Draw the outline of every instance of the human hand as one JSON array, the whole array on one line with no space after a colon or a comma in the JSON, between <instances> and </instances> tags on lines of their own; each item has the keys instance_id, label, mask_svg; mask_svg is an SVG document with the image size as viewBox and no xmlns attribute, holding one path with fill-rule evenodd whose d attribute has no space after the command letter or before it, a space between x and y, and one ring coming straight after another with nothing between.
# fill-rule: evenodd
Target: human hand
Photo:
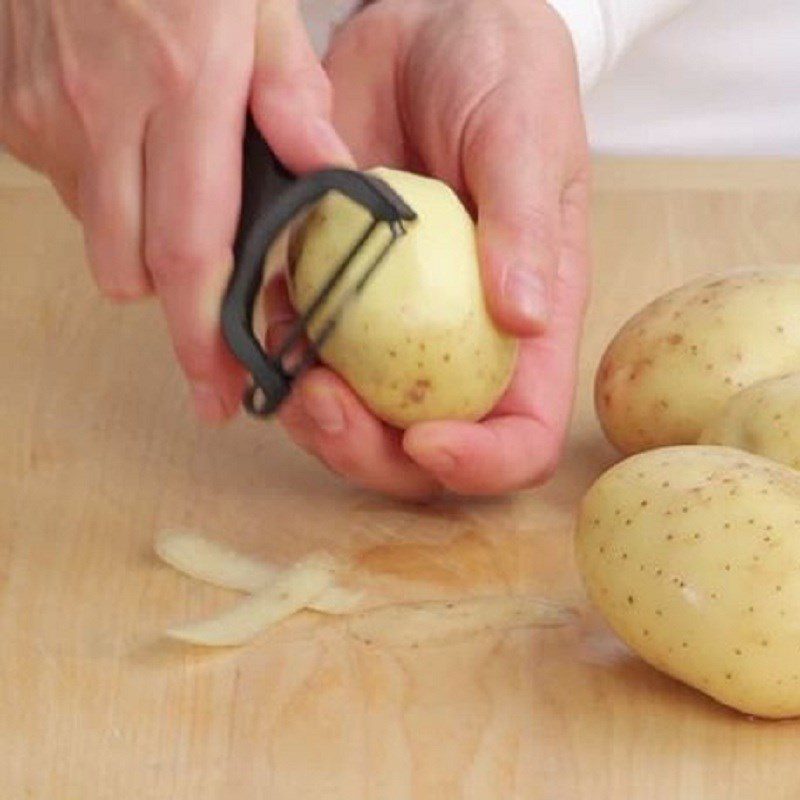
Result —
<instances>
[{"instance_id":1,"label":"human hand","mask_svg":"<svg viewBox=\"0 0 800 800\"><path fill-rule=\"evenodd\" d=\"M381 0L352 18L336 35L325 63L334 86L334 121L362 168L382 164L427 173L452 185L477 216L479 246L487 303L498 325L523 338L517 370L508 392L487 419L477 424L453 421L421 423L402 433L377 421L342 380L326 368L316 367L305 376L281 412L281 420L294 440L337 472L364 486L404 497L423 497L443 487L464 494L496 494L540 482L550 475L558 461L569 420L576 373L576 358L588 284L587 232L589 164L574 55L569 34L556 13L541 0ZM278 280L267 293L270 340L278 341L292 317L284 286Z\"/></svg>"},{"instance_id":2,"label":"human hand","mask_svg":"<svg viewBox=\"0 0 800 800\"><path fill-rule=\"evenodd\" d=\"M118 301L133 300L155 291L163 304L177 355L192 385L196 410L206 421L220 421L238 409L244 376L221 338L218 314L229 273L239 200L241 143L248 98L262 132L285 165L300 172L329 163L349 161L348 152L330 125L330 85L311 48L295 0L139 0L133 2L70 0L0 0L0 140L17 158L49 176L67 206L83 223L88 259L101 292Z\"/></svg>"}]
</instances>

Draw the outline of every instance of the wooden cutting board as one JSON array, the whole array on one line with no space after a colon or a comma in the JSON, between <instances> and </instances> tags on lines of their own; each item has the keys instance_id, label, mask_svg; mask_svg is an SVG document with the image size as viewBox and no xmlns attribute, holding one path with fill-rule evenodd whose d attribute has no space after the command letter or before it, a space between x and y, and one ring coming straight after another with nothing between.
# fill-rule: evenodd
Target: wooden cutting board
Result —
<instances>
[{"instance_id":1,"label":"wooden cutting board","mask_svg":"<svg viewBox=\"0 0 800 800\"><path fill-rule=\"evenodd\" d=\"M598 163L594 211L595 291L587 326L577 413L566 461L547 488L492 502L452 502L428 510L404 507L348 488L290 446L278 430L243 419L223 430L201 430L191 418L158 310L151 302L119 309L98 300L83 264L79 231L41 180L0 157L0 442L0 796L5 800L88 800L142 798L149 800L510 800L799 798L800 794L800 723L755 722L728 711L645 666L618 646L583 602L571 555L571 531L577 498L614 456L601 437L591 409L592 370L607 339L632 311L661 291L710 269L800 260L800 163L726 163L610 161ZM362 554L364 568L411 593L454 596L493 590L525 590L578 601L584 614L567 629L490 634L447 646L399 650L349 640L339 627L303 617L246 649L208 653L167 644L159 634L170 623L211 612L233 601L230 595L183 578L153 559L150 540L159 528L176 524L192 526L270 560L288 561L319 545Z\"/></svg>"}]
</instances>

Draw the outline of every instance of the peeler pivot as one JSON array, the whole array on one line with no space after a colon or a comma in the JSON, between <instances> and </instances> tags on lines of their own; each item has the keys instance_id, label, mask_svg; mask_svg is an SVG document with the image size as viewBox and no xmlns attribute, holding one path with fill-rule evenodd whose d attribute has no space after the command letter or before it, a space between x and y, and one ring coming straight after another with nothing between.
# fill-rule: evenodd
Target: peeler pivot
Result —
<instances>
[{"instance_id":1,"label":"peeler pivot","mask_svg":"<svg viewBox=\"0 0 800 800\"><path fill-rule=\"evenodd\" d=\"M404 233L403 222L416 219L416 214L390 186L376 177L349 169L326 169L300 177L294 176L281 165L257 129L252 118L248 113L243 150L243 179L240 217L234 248L234 268L223 303L221 323L224 337L236 357L250 372L253 380L244 397L245 408L254 416L267 417L274 413L290 392L294 379L314 360L315 352L332 333L339 315L360 290L385 257L395 240ZM331 190L338 191L370 212L373 221L341 263L336 266L317 297L295 324L275 355L268 354L259 342L253 330L253 314L264 275L265 258L270 248L298 213L319 200ZM284 359L305 333L309 322L344 275L354 257L381 223L387 225L391 233L390 240L357 283L339 301L336 311L326 323L301 363L290 370L285 367Z\"/></svg>"}]
</instances>

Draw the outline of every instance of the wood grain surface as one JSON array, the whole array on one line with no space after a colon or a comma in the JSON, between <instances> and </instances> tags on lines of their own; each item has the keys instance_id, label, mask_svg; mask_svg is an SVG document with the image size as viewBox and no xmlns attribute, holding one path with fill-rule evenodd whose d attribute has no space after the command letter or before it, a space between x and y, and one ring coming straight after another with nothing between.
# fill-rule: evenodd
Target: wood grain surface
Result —
<instances>
[{"instance_id":1,"label":"wood grain surface","mask_svg":"<svg viewBox=\"0 0 800 800\"><path fill-rule=\"evenodd\" d=\"M745 265L800 261L800 164L615 161L598 163L594 214L595 290L587 325L577 411L565 463L548 487L492 502L450 502L428 509L405 507L348 488L290 446L278 429L243 419L223 430L203 430L193 422L158 310L151 302L118 309L98 299L83 263L80 233L43 182L0 156L0 478L0 799L125 800L605 800L800 798L800 723L748 721L650 669L620 647L583 602L570 551L576 500L614 456L601 437L591 407L592 370L609 336L632 311L658 293L702 272ZM195 528L272 561L288 562L319 546L359 556L360 567L390 599L462 596L492 591L524 590L579 603L581 621L565 629L486 634L460 642L411 650L369 646L348 638L340 626L304 614L246 649L210 653L166 643L160 633L168 624L224 608L234 597L180 576L153 559L153 533L175 523Z\"/></svg>"}]
</instances>

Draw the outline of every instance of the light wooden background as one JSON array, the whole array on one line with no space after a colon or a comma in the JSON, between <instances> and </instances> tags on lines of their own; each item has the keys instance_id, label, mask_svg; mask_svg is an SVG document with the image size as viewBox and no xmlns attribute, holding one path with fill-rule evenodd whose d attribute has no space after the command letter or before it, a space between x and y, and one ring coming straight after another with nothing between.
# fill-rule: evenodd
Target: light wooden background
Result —
<instances>
[{"instance_id":1,"label":"light wooden background","mask_svg":"<svg viewBox=\"0 0 800 800\"><path fill-rule=\"evenodd\" d=\"M592 369L607 338L631 311L659 292L706 270L800 259L800 163L604 162L598 165L594 225L597 278L585 343L578 409L566 463L549 487L504 500L414 510L348 489L288 445L278 430L243 420L221 431L200 430L191 419L159 314L152 304L116 309L98 300L83 266L79 233L40 180L0 158L0 733L0 799L121 800L584 800L800 798L800 723L757 723L728 711L649 669L619 648L588 609L572 629L485 636L452 646L392 652L349 641L340 629L305 617L246 650L210 654L165 644L159 633L169 623L225 606L230 596L179 577L150 556L151 537L162 525L189 524L272 560L291 559L320 544L363 554L361 564L391 596L428 596L516 588L573 599L581 596L571 557L571 524L579 495L613 456L600 437L589 403Z\"/></svg>"}]
</instances>

